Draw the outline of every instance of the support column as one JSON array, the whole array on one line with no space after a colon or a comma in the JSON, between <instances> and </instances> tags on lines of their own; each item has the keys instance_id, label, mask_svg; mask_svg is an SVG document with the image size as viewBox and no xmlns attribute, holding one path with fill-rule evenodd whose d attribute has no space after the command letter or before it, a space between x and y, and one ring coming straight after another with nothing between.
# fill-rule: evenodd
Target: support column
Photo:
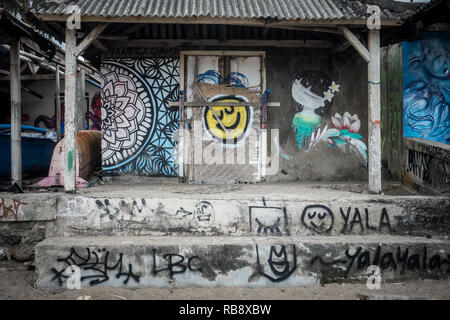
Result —
<instances>
[{"instance_id":1,"label":"support column","mask_svg":"<svg viewBox=\"0 0 450 320\"><path fill-rule=\"evenodd\" d=\"M370 60L368 66L368 79L369 109L369 153L368 157L369 177L369 192L373 194L380 194L382 190L381 181L381 127L380 88L380 30L376 29L372 30L368 30L368 39Z\"/></svg>"},{"instance_id":2,"label":"support column","mask_svg":"<svg viewBox=\"0 0 450 320\"><path fill-rule=\"evenodd\" d=\"M16 183L22 188L22 163L21 128L21 81L20 58L20 41L16 41L10 45L10 86L11 108L11 183L12 185Z\"/></svg>"},{"instance_id":3,"label":"support column","mask_svg":"<svg viewBox=\"0 0 450 320\"><path fill-rule=\"evenodd\" d=\"M60 88L60 67L57 63L56 66L56 74L55 91L55 95L56 113L55 111L56 117L56 126L57 138L57 142L61 141L61 109Z\"/></svg>"},{"instance_id":4,"label":"support column","mask_svg":"<svg viewBox=\"0 0 450 320\"><path fill-rule=\"evenodd\" d=\"M77 71L76 67L77 63L76 30L66 29L66 41L65 64L65 114L64 137L65 169L64 167L64 187L66 192L71 193L76 193L76 173L75 169L76 157L76 134L77 122L76 111L77 107L76 102L77 80L76 82Z\"/></svg>"},{"instance_id":5,"label":"support column","mask_svg":"<svg viewBox=\"0 0 450 320\"><path fill-rule=\"evenodd\" d=\"M84 70L80 70L77 74L77 130L85 130L86 119L85 116L86 112L85 87L85 72Z\"/></svg>"}]
</instances>

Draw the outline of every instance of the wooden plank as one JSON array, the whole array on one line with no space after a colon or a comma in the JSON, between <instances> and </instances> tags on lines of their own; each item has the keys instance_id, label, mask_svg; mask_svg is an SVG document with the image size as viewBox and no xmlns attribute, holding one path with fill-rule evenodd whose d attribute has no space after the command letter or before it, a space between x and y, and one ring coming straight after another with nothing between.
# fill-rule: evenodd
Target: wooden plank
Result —
<instances>
[{"instance_id":1,"label":"wooden plank","mask_svg":"<svg viewBox=\"0 0 450 320\"><path fill-rule=\"evenodd\" d=\"M243 106L260 107L262 106L262 102L214 102L207 102L200 101L196 102L185 102L184 105L186 107L198 107L219 106ZM269 102L267 107L280 107L282 103L278 102ZM169 102L168 105L170 107L179 107L179 102Z\"/></svg>"},{"instance_id":2,"label":"wooden plank","mask_svg":"<svg viewBox=\"0 0 450 320\"><path fill-rule=\"evenodd\" d=\"M209 39L134 39L130 40L116 39L108 39L105 46L112 48L122 48L126 47L131 48L160 47L183 47L202 46L239 47L270 47L303 48L330 48L335 45L330 41L324 40L271 40L249 39L235 39L231 40Z\"/></svg>"},{"instance_id":3,"label":"wooden plank","mask_svg":"<svg viewBox=\"0 0 450 320\"><path fill-rule=\"evenodd\" d=\"M388 78L387 57L388 49L383 47L381 54L381 133L382 141L381 139L382 147L382 164L384 168L388 162L388 155L390 147L389 129L388 122L388 110L387 106L388 102Z\"/></svg>"},{"instance_id":4,"label":"wooden plank","mask_svg":"<svg viewBox=\"0 0 450 320\"><path fill-rule=\"evenodd\" d=\"M225 55L232 56L236 56L240 57L245 56L245 57L250 56L260 56L265 55L265 51L232 51L228 50L224 51L210 50L212 51L204 50L198 50L194 51L186 50L179 52L187 56L221 56Z\"/></svg>"},{"instance_id":5,"label":"wooden plank","mask_svg":"<svg viewBox=\"0 0 450 320\"><path fill-rule=\"evenodd\" d=\"M56 124L57 142L61 142L61 101L60 96L61 92L60 87L60 67L57 63L56 65L55 82L55 101L56 107L55 105L56 112L55 110L56 120Z\"/></svg>"},{"instance_id":6,"label":"wooden plank","mask_svg":"<svg viewBox=\"0 0 450 320\"><path fill-rule=\"evenodd\" d=\"M55 80L55 75L53 74L38 74L34 75L31 74L27 75L21 75L21 81L29 81L48 80ZM3 76L5 77L0 77L0 81L10 81L10 76Z\"/></svg>"},{"instance_id":7,"label":"wooden plank","mask_svg":"<svg viewBox=\"0 0 450 320\"><path fill-rule=\"evenodd\" d=\"M86 111L87 113L86 99L85 76L85 72L82 70L77 73L77 127L77 131L81 130L85 130L86 116L85 118Z\"/></svg>"},{"instance_id":8,"label":"wooden plank","mask_svg":"<svg viewBox=\"0 0 450 320\"><path fill-rule=\"evenodd\" d=\"M104 24L97 25L80 43L76 46L75 51L76 56L78 56L89 47L106 28L109 24L107 23L102 23Z\"/></svg>"},{"instance_id":9,"label":"wooden plank","mask_svg":"<svg viewBox=\"0 0 450 320\"><path fill-rule=\"evenodd\" d=\"M307 26L303 27L299 26L294 26L282 25L274 23L269 23L265 25L266 28L270 28L286 30L303 31L313 32L326 33L337 34L341 34L341 33L338 29L334 28L320 27L309 27Z\"/></svg>"},{"instance_id":10,"label":"wooden plank","mask_svg":"<svg viewBox=\"0 0 450 320\"><path fill-rule=\"evenodd\" d=\"M184 127L184 123L180 123L179 126L179 131L178 154L178 164L179 178L184 178L185 174L184 162L185 144ZM185 85L185 54L182 52L180 52L180 76L179 85L180 91L184 91L185 95L186 94Z\"/></svg>"},{"instance_id":11,"label":"wooden plank","mask_svg":"<svg viewBox=\"0 0 450 320\"><path fill-rule=\"evenodd\" d=\"M402 173L402 152L403 148L402 144L403 140L403 98L402 94L403 88L402 81L403 81L402 58L402 48L401 44L396 44L389 47L387 55L387 94L388 98L387 103L387 119L389 147L388 154L388 160L389 170L393 177L401 181Z\"/></svg>"},{"instance_id":12,"label":"wooden plank","mask_svg":"<svg viewBox=\"0 0 450 320\"><path fill-rule=\"evenodd\" d=\"M368 62L370 61L370 55L368 50L360 41L347 27L343 26L338 26L339 30L342 32L345 37L352 45L364 59Z\"/></svg>"}]
</instances>

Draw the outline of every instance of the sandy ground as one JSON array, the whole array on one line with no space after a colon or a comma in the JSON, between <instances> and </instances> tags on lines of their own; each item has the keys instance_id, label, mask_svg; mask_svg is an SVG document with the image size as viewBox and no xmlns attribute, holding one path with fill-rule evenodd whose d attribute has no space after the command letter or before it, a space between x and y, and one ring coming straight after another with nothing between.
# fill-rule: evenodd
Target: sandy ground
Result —
<instances>
[{"instance_id":1,"label":"sandy ground","mask_svg":"<svg viewBox=\"0 0 450 320\"><path fill-rule=\"evenodd\" d=\"M34 271L28 270L21 264L2 262L0 266L0 300L72 300L85 296L89 296L91 300L293 300L356 300L360 299L381 300L450 300L450 280L437 281L433 280L417 281L402 283L382 283L381 290L370 290L363 284L358 283L332 284L291 288L257 288L257 289L238 287L170 289L160 289L154 288L133 290L120 288L104 288L96 287L77 290L69 290L58 292L49 292L37 290L33 287Z\"/></svg>"}]
</instances>

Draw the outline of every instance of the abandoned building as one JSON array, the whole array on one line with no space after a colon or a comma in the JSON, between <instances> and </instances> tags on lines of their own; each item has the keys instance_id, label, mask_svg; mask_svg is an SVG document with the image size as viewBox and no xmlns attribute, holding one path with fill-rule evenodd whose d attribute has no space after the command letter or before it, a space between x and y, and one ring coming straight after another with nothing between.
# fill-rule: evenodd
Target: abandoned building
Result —
<instances>
[{"instance_id":1,"label":"abandoned building","mask_svg":"<svg viewBox=\"0 0 450 320\"><path fill-rule=\"evenodd\" d=\"M21 261L33 261L36 272L36 287L46 289L68 288L75 267L79 269L82 286L162 287L217 286L294 286L364 279L369 265L378 265L387 281L431 278L448 279L450 268L449 251L450 211L449 46L448 1L432 1L426 5L393 1L295 0L224 0L56 1L44 1L30 10L27 19L64 46L64 62L47 62L56 66L50 81L63 77L62 87L47 93L52 109L58 90L64 91L63 137L59 121L55 121L59 142L55 147L47 175L32 185L23 185L19 160L11 162L11 182L24 193L2 193L1 231L11 236L11 227L16 221L28 222L28 230L40 233L39 243L5 243L5 257L16 259L24 251L30 253ZM11 52L11 144L20 151L20 117L13 112L20 111L20 73L17 65L19 52ZM9 47L18 49L22 38L15 38ZM61 109L55 107L55 119L61 119Z\"/></svg>"}]
</instances>

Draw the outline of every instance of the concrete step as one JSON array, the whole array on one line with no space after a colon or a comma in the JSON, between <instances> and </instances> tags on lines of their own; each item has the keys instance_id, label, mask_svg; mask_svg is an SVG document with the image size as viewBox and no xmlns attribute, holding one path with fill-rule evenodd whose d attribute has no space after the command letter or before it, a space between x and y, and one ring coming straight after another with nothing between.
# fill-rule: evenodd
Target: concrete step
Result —
<instances>
[{"instance_id":1,"label":"concrete step","mask_svg":"<svg viewBox=\"0 0 450 320\"><path fill-rule=\"evenodd\" d=\"M449 279L450 269L450 240L398 236L373 236L369 236L249 237L116 237L75 237L49 238L37 245L35 259L37 277L36 288L47 289L67 289L67 278L72 285L77 285L78 278L81 287L96 286L137 288L150 287L205 287L212 286L287 287L308 285L326 282L367 281L371 265L379 265L382 281L404 281L410 279Z\"/></svg>"},{"instance_id":2,"label":"concrete step","mask_svg":"<svg viewBox=\"0 0 450 320\"><path fill-rule=\"evenodd\" d=\"M126 196L132 192L124 190L122 196L113 191L106 195L99 193L74 196L63 195L59 196L56 208L56 221L54 230L49 231L50 236L157 236L161 235L174 236L208 235L223 236L307 236L322 235L326 236L383 234L421 236L444 236L450 234L450 197L390 196L374 196L350 193L341 194L321 191L314 195L305 193L276 195L267 198L233 192L225 192L221 194L203 194L199 193L179 194L158 192L153 190L145 195Z\"/></svg>"}]
</instances>

